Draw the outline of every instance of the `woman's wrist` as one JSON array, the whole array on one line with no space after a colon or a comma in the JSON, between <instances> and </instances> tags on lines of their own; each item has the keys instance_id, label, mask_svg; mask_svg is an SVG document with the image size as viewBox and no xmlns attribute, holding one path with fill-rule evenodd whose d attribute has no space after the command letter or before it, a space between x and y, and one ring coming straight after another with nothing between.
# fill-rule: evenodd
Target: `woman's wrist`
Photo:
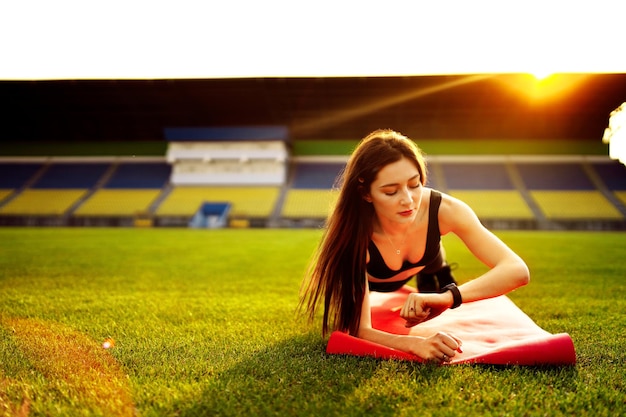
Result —
<instances>
[{"instance_id":1,"label":"woman's wrist","mask_svg":"<svg viewBox=\"0 0 626 417\"><path fill-rule=\"evenodd\" d=\"M454 304L454 297L451 291L447 290L437 295L439 295L440 296L442 300L442 304L447 308L451 308Z\"/></svg>"},{"instance_id":2,"label":"woman's wrist","mask_svg":"<svg viewBox=\"0 0 626 417\"><path fill-rule=\"evenodd\" d=\"M419 347L424 342L425 338L420 336L411 335L403 336L400 342L399 350L418 356L422 357Z\"/></svg>"},{"instance_id":3,"label":"woman's wrist","mask_svg":"<svg viewBox=\"0 0 626 417\"><path fill-rule=\"evenodd\" d=\"M456 285L457 284L451 283L443 288L444 294L447 294L451 295L452 299L452 303L449 308L454 309L458 307L462 304L463 300L460 291Z\"/></svg>"}]
</instances>

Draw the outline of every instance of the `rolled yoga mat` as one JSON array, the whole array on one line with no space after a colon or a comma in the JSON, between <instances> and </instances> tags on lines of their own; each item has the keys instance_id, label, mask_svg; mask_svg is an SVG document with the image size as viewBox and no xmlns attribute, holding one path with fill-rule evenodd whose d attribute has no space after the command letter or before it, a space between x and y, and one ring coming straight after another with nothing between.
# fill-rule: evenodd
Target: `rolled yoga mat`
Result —
<instances>
[{"instance_id":1,"label":"rolled yoga mat","mask_svg":"<svg viewBox=\"0 0 626 417\"><path fill-rule=\"evenodd\" d=\"M572 365L576 363L576 355L573 341L567 333L552 334L542 329L535 323L506 296L502 296L461 305L456 309L448 309L439 316L411 328L404 327L405 322L400 316L400 308L412 288L406 286L399 291L388 293L371 292L370 297L372 316L372 324L374 328L396 334L425 336L441 331L451 334L462 340L462 353L457 353L448 364L459 364L478 363L482 364L535 366L542 365ZM354 337L342 332L336 331L331 334L327 346L327 353L366 356L385 359L399 359L417 361L424 361L420 357L401 351Z\"/></svg>"}]
</instances>

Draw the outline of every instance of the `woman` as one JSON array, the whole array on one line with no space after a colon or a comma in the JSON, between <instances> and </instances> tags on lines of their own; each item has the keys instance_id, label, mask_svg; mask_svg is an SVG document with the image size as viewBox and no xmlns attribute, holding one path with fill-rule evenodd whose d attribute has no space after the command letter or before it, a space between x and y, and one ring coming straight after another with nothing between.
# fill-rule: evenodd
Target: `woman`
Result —
<instances>
[{"instance_id":1,"label":"woman","mask_svg":"<svg viewBox=\"0 0 626 417\"><path fill-rule=\"evenodd\" d=\"M372 328L369 297L370 291L393 291L399 289L414 276L418 275L418 290L407 297L400 313L408 328L414 326L464 302L470 302L502 295L528 283L529 271L523 260L483 226L471 208L459 200L426 187L426 166L421 150L410 139L392 130L377 130L363 139L352 154L343 173L340 193L334 210L328 219L325 233L309 269L303 288L301 304L313 319L320 300L324 299L323 333L339 330L370 341L417 355L425 360L450 361L461 348L462 341L453 335L443 333L416 335L395 335ZM450 274L439 237L451 232L456 234L476 257L490 268L485 274L458 287Z\"/></svg>"}]
</instances>

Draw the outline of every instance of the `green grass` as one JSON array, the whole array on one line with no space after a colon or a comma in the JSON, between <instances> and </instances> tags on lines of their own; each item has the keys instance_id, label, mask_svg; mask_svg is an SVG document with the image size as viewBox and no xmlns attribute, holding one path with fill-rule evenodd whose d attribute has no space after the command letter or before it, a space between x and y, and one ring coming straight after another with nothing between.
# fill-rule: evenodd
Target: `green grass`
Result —
<instances>
[{"instance_id":1,"label":"green grass","mask_svg":"<svg viewBox=\"0 0 626 417\"><path fill-rule=\"evenodd\" d=\"M521 140L509 139L505 140L499 139L416 139L416 142L427 155L595 155L608 156L608 146L600 141L556 139L533 139ZM349 155L357 145L358 140L298 140L293 143L293 155Z\"/></svg>"},{"instance_id":2,"label":"green grass","mask_svg":"<svg viewBox=\"0 0 626 417\"><path fill-rule=\"evenodd\" d=\"M80 156L165 156L168 144L165 140L121 141L100 141L96 142L80 141L66 142L44 141L7 141L0 149L0 156L41 157L45 157L60 156L64 157L69 156L73 157Z\"/></svg>"},{"instance_id":3,"label":"green grass","mask_svg":"<svg viewBox=\"0 0 626 417\"><path fill-rule=\"evenodd\" d=\"M464 365L444 366L327 355L318 322L311 326L294 315L301 275L320 236L319 230L248 230L1 228L0 233L0 415L116 415L169 416L222 415L236 416L275 415L340 416L567 415L612 416L625 414L626 370L623 343L626 339L625 262L626 233L591 232L497 232L528 261L532 274L531 284L511 294L513 301L542 327L552 333L567 332L573 337L578 356L577 366L548 368ZM450 261L461 265L454 274L463 282L484 270L454 237L444 237ZM100 346L107 336L115 339L115 347L106 351Z\"/></svg>"},{"instance_id":4,"label":"green grass","mask_svg":"<svg viewBox=\"0 0 626 417\"><path fill-rule=\"evenodd\" d=\"M519 154L542 155L595 155L608 156L608 146L600 141L556 139L547 140L537 139L518 140L484 139L416 139L418 145L429 155L515 155ZM17 156L24 157L79 156L165 156L168 144L165 140L147 140L140 141L65 142L25 141L6 142L0 149L0 156L7 157ZM358 142L357 138L342 140L292 140L293 151L294 156L315 155L333 155L348 156L354 149Z\"/></svg>"}]
</instances>

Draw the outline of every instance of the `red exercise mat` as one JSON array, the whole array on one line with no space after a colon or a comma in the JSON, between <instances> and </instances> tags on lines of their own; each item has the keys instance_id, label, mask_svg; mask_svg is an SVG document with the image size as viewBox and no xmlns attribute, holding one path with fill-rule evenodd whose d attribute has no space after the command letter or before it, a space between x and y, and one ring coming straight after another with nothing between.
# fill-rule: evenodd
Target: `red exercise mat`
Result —
<instances>
[{"instance_id":1,"label":"red exercise mat","mask_svg":"<svg viewBox=\"0 0 626 417\"><path fill-rule=\"evenodd\" d=\"M552 334L544 330L537 325L506 296L499 297L465 304L454 310L447 310L439 316L409 329L404 326L405 321L399 316L401 307L411 289L406 287L398 291L390 293L370 292L370 300L372 311L372 324L374 328L397 334L429 335L437 331L443 331L454 335L463 341L463 353L457 353L450 364L476 363L502 365L572 365L576 363L576 354L571 337L567 333ZM344 354L389 359L393 358L417 361L423 361L419 357L345 334L337 331L332 333L327 345L327 354Z\"/></svg>"}]
</instances>

